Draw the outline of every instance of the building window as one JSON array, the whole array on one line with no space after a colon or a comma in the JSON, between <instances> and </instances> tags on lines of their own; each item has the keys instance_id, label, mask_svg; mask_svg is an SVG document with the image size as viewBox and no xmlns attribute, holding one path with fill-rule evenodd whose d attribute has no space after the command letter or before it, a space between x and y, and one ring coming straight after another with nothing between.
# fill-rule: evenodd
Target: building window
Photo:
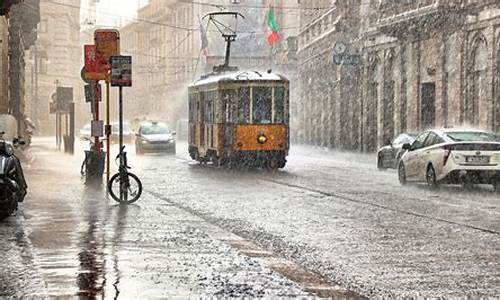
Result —
<instances>
[{"instance_id":1,"label":"building window","mask_svg":"<svg viewBox=\"0 0 500 300\"><path fill-rule=\"evenodd\" d=\"M486 40L483 35L477 35L474 40L472 49L473 49L471 57L471 64L469 72L469 83L470 91L465 104L465 121L475 126L480 125L487 125L481 122L486 114L486 110L480 108L486 105L487 100L488 82L487 78L488 60L488 48L486 42Z\"/></svg>"}]
</instances>

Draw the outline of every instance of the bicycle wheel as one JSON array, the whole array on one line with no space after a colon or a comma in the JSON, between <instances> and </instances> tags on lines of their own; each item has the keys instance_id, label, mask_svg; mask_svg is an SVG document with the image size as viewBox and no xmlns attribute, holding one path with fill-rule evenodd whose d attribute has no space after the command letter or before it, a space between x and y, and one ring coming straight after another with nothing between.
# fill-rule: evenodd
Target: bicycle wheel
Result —
<instances>
[{"instance_id":1,"label":"bicycle wheel","mask_svg":"<svg viewBox=\"0 0 500 300\"><path fill-rule=\"evenodd\" d=\"M142 184L138 177L134 174L127 172L128 179L128 183L126 182L120 183L120 174L118 173L114 174L108 183L108 191L112 198L117 202L130 204L136 202L140 197L142 193ZM121 183L123 186L123 201L120 201L120 187Z\"/></svg>"}]
</instances>

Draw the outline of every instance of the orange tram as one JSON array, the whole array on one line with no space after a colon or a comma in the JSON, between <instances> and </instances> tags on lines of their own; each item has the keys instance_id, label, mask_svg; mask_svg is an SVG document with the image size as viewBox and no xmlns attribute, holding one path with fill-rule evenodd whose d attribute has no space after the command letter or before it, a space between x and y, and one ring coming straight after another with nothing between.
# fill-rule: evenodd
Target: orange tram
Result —
<instances>
[{"instance_id":1,"label":"orange tram","mask_svg":"<svg viewBox=\"0 0 500 300\"><path fill-rule=\"evenodd\" d=\"M211 162L215 165L260 167L275 169L284 167L289 149L289 80L283 76L269 72L245 71L228 72L203 77L189 86L188 90L189 104L189 153L192 158L202 163Z\"/></svg>"}]
</instances>

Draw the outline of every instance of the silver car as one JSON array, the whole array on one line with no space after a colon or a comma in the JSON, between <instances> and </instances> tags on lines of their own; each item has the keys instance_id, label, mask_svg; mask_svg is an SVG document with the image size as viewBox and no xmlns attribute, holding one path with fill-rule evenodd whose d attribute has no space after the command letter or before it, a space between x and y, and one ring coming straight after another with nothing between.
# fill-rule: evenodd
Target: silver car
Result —
<instances>
[{"instance_id":1,"label":"silver car","mask_svg":"<svg viewBox=\"0 0 500 300\"><path fill-rule=\"evenodd\" d=\"M135 140L136 152L138 154L142 154L146 152L166 152L170 153L175 154L175 147L176 143L175 138L175 131L172 131L169 126L165 123L152 122L150 123L142 123L136 135L136 142Z\"/></svg>"}]
</instances>

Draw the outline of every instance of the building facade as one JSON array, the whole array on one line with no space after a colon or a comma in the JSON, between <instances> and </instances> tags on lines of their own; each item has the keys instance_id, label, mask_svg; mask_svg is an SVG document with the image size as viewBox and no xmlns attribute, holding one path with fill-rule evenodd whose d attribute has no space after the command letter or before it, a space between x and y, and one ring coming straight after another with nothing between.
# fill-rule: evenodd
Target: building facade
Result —
<instances>
[{"instance_id":1,"label":"building facade","mask_svg":"<svg viewBox=\"0 0 500 300\"><path fill-rule=\"evenodd\" d=\"M36 31L40 19L39 0L26 0L18 4L13 5L10 11L9 38L9 70L8 74L9 78L9 113L13 115L16 119L18 124L18 133L22 135L25 128L25 120L28 116L26 92L26 59L27 61L26 51L35 44L37 38Z\"/></svg>"},{"instance_id":2,"label":"building facade","mask_svg":"<svg viewBox=\"0 0 500 300\"><path fill-rule=\"evenodd\" d=\"M334 61L333 55L336 45L341 45L339 52L353 56L360 54L358 37L360 25L360 5L356 5L360 1L338 1L334 4L330 1L307 1L301 4L301 23L304 24L298 36L298 66L300 93L297 110L298 127L298 142L325 147L336 147L346 149L354 149L359 147L359 120L361 116L360 87L361 64L339 64ZM317 13L323 11L322 15Z\"/></svg>"},{"instance_id":3,"label":"building facade","mask_svg":"<svg viewBox=\"0 0 500 300\"><path fill-rule=\"evenodd\" d=\"M8 76L9 68L9 28L8 30L9 22L7 16L0 16L0 114L5 114L9 113L9 74Z\"/></svg>"},{"instance_id":4,"label":"building facade","mask_svg":"<svg viewBox=\"0 0 500 300\"><path fill-rule=\"evenodd\" d=\"M184 103L183 92L188 83L192 78L196 65L197 57L194 47L195 41L198 37L194 33L194 19L193 4L186 1L175 1L153 0L138 10L138 21L130 23L121 28L121 46L122 54L133 55L134 86L124 92L129 104L128 118L141 118L163 120L172 122L178 119L183 110Z\"/></svg>"},{"instance_id":5,"label":"building facade","mask_svg":"<svg viewBox=\"0 0 500 300\"><path fill-rule=\"evenodd\" d=\"M301 91L301 123L300 142L314 145L372 152L401 132L416 132L432 127L455 126L471 126L499 132L500 128L500 4L496 1L451 1L428 0L404 1L338 0L329 2L331 9L309 22L305 22L299 35L299 66ZM362 56L358 64L342 63L338 65L334 62L335 47L340 42L345 46L337 49ZM309 7L324 5L324 1L306 1Z\"/></svg>"},{"instance_id":6,"label":"building facade","mask_svg":"<svg viewBox=\"0 0 500 300\"><path fill-rule=\"evenodd\" d=\"M76 112L88 111L87 106L83 100L83 82L80 76L80 71L83 64L83 49L80 43L80 0L69 0L59 3L47 0L40 0L40 12L41 18L37 32L37 42L30 50L29 54L30 60L26 68L27 73L26 77L30 82L33 77L33 82L30 86L30 91L26 94L31 103L30 115L38 127L40 134L55 134L55 116L50 114L49 104L52 100L51 96L55 93L57 86L73 87L75 107ZM77 113L75 118L78 127L84 120L88 121L88 116Z\"/></svg>"}]
</instances>

